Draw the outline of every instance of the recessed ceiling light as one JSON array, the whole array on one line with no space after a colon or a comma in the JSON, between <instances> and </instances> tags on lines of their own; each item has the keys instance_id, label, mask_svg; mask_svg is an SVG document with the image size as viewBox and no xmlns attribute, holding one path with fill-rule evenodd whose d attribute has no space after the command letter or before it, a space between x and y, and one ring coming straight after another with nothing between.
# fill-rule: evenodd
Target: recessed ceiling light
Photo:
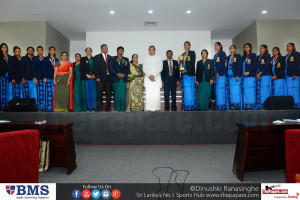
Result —
<instances>
[{"instance_id":1,"label":"recessed ceiling light","mask_svg":"<svg viewBox=\"0 0 300 200\"><path fill-rule=\"evenodd\" d=\"M36 15L36 16L40 14L36 13L32 15Z\"/></svg>"},{"instance_id":2,"label":"recessed ceiling light","mask_svg":"<svg viewBox=\"0 0 300 200\"><path fill-rule=\"evenodd\" d=\"M110 13L111 15L115 14L115 11L111 10Z\"/></svg>"},{"instance_id":3,"label":"recessed ceiling light","mask_svg":"<svg viewBox=\"0 0 300 200\"><path fill-rule=\"evenodd\" d=\"M153 14L153 10L149 10L148 12L149 14Z\"/></svg>"},{"instance_id":4,"label":"recessed ceiling light","mask_svg":"<svg viewBox=\"0 0 300 200\"><path fill-rule=\"evenodd\" d=\"M186 12L187 14L191 14L191 10L187 10Z\"/></svg>"},{"instance_id":5,"label":"recessed ceiling light","mask_svg":"<svg viewBox=\"0 0 300 200\"><path fill-rule=\"evenodd\" d=\"M267 10L263 10L262 13L263 14L267 14Z\"/></svg>"}]
</instances>

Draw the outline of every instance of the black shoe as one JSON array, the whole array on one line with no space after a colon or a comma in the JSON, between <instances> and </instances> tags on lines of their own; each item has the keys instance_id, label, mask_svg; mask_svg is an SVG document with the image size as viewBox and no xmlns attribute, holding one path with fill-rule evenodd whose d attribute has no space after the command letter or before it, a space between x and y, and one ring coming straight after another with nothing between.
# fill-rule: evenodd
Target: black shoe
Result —
<instances>
[{"instance_id":1,"label":"black shoe","mask_svg":"<svg viewBox=\"0 0 300 200\"><path fill-rule=\"evenodd\" d=\"M165 108L164 111L169 111L170 109L169 108Z\"/></svg>"}]
</instances>

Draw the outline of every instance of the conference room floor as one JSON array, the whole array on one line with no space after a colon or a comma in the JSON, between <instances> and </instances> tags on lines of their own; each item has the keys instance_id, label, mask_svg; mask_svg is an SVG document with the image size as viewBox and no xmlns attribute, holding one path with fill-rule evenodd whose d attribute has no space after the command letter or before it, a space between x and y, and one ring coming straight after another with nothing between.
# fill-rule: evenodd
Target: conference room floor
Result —
<instances>
[{"instance_id":1,"label":"conference room floor","mask_svg":"<svg viewBox=\"0 0 300 200\"><path fill-rule=\"evenodd\" d=\"M106 146L84 145L76 145L76 151L78 163L78 168L70 175L66 175L66 168L51 168L46 172L39 174L39 182L42 183L158 183L158 178L151 173L156 167L170 167L176 170L187 170L189 173L185 183L241 183L238 179L234 177L232 170L235 148L235 144L229 144L227 145L191 145L169 146ZM244 182L262 183L276 183L285 182L285 170L276 170L274 171L269 171L245 173ZM156 169L154 173L160 177L162 182L168 182L172 170L165 168ZM187 172L179 172L176 182L183 182ZM170 182L175 183L174 173Z\"/></svg>"}]
</instances>

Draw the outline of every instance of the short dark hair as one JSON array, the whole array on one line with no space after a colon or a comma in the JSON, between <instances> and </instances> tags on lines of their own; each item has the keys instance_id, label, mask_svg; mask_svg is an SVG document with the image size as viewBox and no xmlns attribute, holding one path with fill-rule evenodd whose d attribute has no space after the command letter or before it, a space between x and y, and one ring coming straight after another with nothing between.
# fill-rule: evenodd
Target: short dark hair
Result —
<instances>
[{"instance_id":1,"label":"short dark hair","mask_svg":"<svg viewBox=\"0 0 300 200\"><path fill-rule=\"evenodd\" d=\"M228 48L231 49L229 48L234 47L234 49L236 49L236 45L232 45Z\"/></svg>"},{"instance_id":2,"label":"short dark hair","mask_svg":"<svg viewBox=\"0 0 300 200\"><path fill-rule=\"evenodd\" d=\"M154 48L155 51L156 49L154 45L151 45L151 47L150 45L148 49L150 50L150 48Z\"/></svg>"},{"instance_id":3,"label":"short dark hair","mask_svg":"<svg viewBox=\"0 0 300 200\"><path fill-rule=\"evenodd\" d=\"M61 51L61 56L65 53L68 57L68 53L64 51L62 53Z\"/></svg>"},{"instance_id":4,"label":"short dark hair","mask_svg":"<svg viewBox=\"0 0 300 200\"><path fill-rule=\"evenodd\" d=\"M291 42L286 45L293 45L291 46L295 49L293 50L296 51L296 48L294 43Z\"/></svg>"},{"instance_id":5,"label":"short dark hair","mask_svg":"<svg viewBox=\"0 0 300 200\"><path fill-rule=\"evenodd\" d=\"M189 44L190 47L191 45L189 41L185 41L184 44L187 44L185 43Z\"/></svg>"},{"instance_id":6,"label":"short dark hair","mask_svg":"<svg viewBox=\"0 0 300 200\"><path fill-rule=\"evenodd\" d=\"M30 47L27 47L26 51L29 51L27 50L32 49L34 53L34 48L32 46L28 46Z\"/></svg>"},{"instance_id":7,"label":"short dark hair","mask_svg":"<svg viewBox=\"0 0 300 200\"><path fill-rule=\"evenodd\" d=\"M80 53L76 53L75 55L75 59L78 54L81 58L81 54Z\"/></svg>"},{"instance_id":8,"label":"short dark hair","mask_svg":"<svg viewBox=\"0 0 300 200\"><path fill-rule=\"evenodd\" d=\"M268 46L264 44L263 44L259 47L264 47L262 48L266 49L266 53L268 53Z\"/></svg>"},{"instance_id":9,"label":"short dark hair","mask_svg":"<svg viewBox=\"0 0 300 200\"><path fill-rule=\"evenodd\" d=\"M108 46L106 44L102 44L101 46L101 50L104 46Z\"/></svg>"},{"instance_id":10,"label":"short dark hair","mask_svg":"<svg viewBox=\"0 0 300 200\"><path fill-rule=\"evenodd\" d=\"M167 50L166 54L170 53L169 52L173 54L172 50Z\"/></svg>"},{"instance_id":11,"label":"short dark hair","mask_svg":"<svg viewBox=\"0 0 300 200\"><path fill-rule=\"evenodd\" d=\"M220 42L216 42L215 45L217 44L217 45L221 46L220 51L223 51L223 46Z\"/></svg>"},{"instance_id":12,"label":"short dark hair","mask_svg":"<svg viewBox=\"0 0 300 200\"><path fill-rule=\"evenodd\" d=\"M42 46L37 46L36 50L37 48L37 50L40 49L44 50Z\"/></svg>"},{"instance_id":13,"label":"short dark hair","mask_svg":"<svg viewBox=\"0 0 300 200\"><path fill-rule=\"evenodd\" d=\"M90 47L86 47L85 49L85 53L88 49L90 49L92 53L92 48Z\"/></svg>"},{"instance_id":14,"label":"short dark hair","mask_svg":"<svg viewBox=\"0 0 300 200\"><path fill-rule=\"evenodd\" d=\"M124 47L120 46L117 48L117 52L120 48L121 49L124 51Z\"/></svg>"},{"instance_id":15,"label":"short dark hair","mask_svg":"<svg viewBox=\"0 0 300 200\"><path fill-rule=\"evenodd\" d=\"M14 46L13 51L14 53L17 49L21 50L20 47L16 46Z\"/></svg>"},{"instance_id":16,"label":"short dark hair","mask_svg":"<svg viewBox=\"0 0 300 200\"><path fill-rule=\"evenodd\" d=\"M205 49L204 48L201 52L201 56L203 52L206 52L207 55L209 55L207 50Z\"/></svg>"}]
</instances>

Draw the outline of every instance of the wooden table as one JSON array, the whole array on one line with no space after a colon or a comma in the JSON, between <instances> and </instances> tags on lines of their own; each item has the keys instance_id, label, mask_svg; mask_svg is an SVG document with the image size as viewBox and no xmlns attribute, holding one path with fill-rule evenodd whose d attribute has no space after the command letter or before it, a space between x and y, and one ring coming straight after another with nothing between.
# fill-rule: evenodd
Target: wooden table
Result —
<instances>
[{"instance_id":1,"label":"wooden table","mask_svg":"<svg viewBox=\"0 0 300 200\"><path fill-rule=\"evenodd\" d=\"M71 174L73 170L77 168L76 154L75 149L72 130L73 122L58 122L50 123L39 125L29 122L12 122L10 123L0 123L0 132L5 132L18 130L31 129L35 129L40 131L40 135L44 137L50 141L50 166L55 167L67 167L67 175Z\"/></svg>"},{"instance_id":2,"label":"wooden table","mask_svg":"<svg viewBox=\"0 0 300 200\"><path fill-rule=\"evenodd\" d=\"M244 123L236 123L239 128L237 141L233 166L233 173L239 180L243 181L245 172L260 171L281 169L285 169L285 138L284 134L287 129L300 129L300 124L294 124L288 123L281 125L275 125L271 122L262 122L258 123L250 122L246 122Z\"/></svg>"}]
</instances>

